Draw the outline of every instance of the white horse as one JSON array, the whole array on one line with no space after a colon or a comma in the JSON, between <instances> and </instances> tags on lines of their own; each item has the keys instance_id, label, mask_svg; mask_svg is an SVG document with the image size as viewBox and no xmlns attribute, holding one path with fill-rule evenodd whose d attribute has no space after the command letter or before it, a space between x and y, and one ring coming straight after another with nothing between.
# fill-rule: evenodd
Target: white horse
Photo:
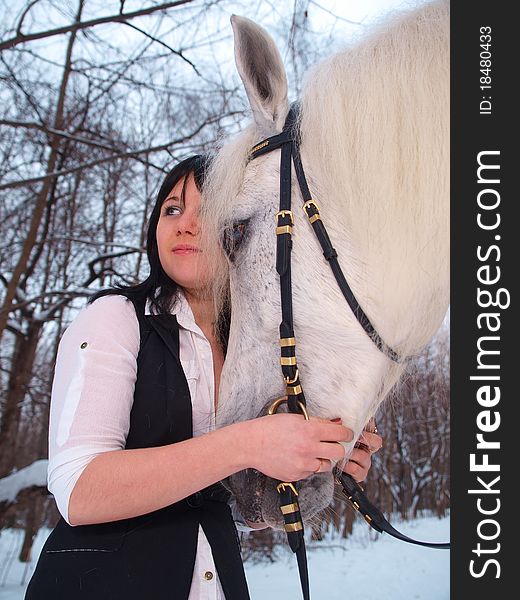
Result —
<instances>
[{"instance_id":1,"label":"white horse","mask_svg":"<svg viewBox=\"0 0 520 600\"><path fill-rule=\"evenodd\" d=\"M310 187L350 287L381 338L403 358L417 354L433 336L446 314L449 298L449 9L447 1L438 1L394 17L358 43L317 64L307 76L300 104L301 157ZM224 228L240 222L244 236L229 267L232 314L229 346L220 386L218 423L222 425L264 414L268 405L286 392L279 364L280 295L276 263L275 217L279 199L279 150L249 162L249 151L254 144L281 131L289 108L286 75L278 50L268 33L247 18L233 16L236 64L250 102L254 122L233 140L225 144L215 157L204 192L206 208L203 220L220 239ZM406 361L396 364L378 349L359 324L342 295L302 209L299 189L293 180L294 227L292 269L296 354L309 414L327 418L340 417L357 437L404 370ZM282 523L274 481L265 486L265 477L249 470L229 478L244 517L278 526ZM306 479L298 495L303 516L306 520L331 502L333 477L327 472ZM347 458L355 442L345 445ZM222 285L219 298L226 296Z\"/></svg>"}]
</instances>

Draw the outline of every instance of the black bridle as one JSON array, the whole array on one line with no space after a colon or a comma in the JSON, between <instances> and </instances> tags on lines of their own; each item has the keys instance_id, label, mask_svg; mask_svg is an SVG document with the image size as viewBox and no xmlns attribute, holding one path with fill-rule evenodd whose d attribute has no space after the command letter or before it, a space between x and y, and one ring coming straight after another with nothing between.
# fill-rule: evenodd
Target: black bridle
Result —
<instances>
[{"instance_id":1,"label":"black bridle","mask_svg":"<svg viewBox=\"0 0 520 600\"><path fill-rule=\"evenodd\" d=\"M282 320L280 324L281 367L286 387L286 395L275 401L269 409L269 414L275 413L280 404L287 402L289 412L303 414L308 419L305 396L300 380L296 356L296 345L293 318L291 271L292 231L294 220L291 204L291 184L293 163L303 202L303 209L315 233L340 289L358 322L379 350L394 362L402 362L402 357L382 339L357 301L339 265L337 252L333 247L320 215L319 208L311 196L302 165L299 147L300 141L297 127L298 107L296 103L291 106L281 133L265 139L253 147L250 152L250 161L276 149L281 148L280 169L280 202L276 220L277 249L276 258L276 267L280 282ZM284 523L290 547L297 557L304 600L310 598L303 523L298 502L298 493L294 482L280 482L277 486ZM355 509L360 512L370 526L380 533L384 532L403 541L433 548L449 549L449 543L431 543L415 540L397 531L368 499L362 488L351 476L336 468L335 481L341 485L343 494ZM233 234L228 234L228 251L232 255ZM239 236L244 233L240 229Z\"/></svg>"}]
</instances>

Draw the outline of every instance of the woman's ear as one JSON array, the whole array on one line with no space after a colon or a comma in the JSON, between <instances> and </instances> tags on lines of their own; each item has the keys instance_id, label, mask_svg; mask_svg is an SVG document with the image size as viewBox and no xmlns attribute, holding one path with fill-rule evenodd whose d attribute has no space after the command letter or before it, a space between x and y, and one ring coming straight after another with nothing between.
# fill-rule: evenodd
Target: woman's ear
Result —
<instances>
[{"instance_id":1,"label":"woman's ear","mask_svg":"<svg viewBox=\"0 0 520 600\"><path fill-rule=\"evenodd\" d=\"M287 97L287 77L280 54L271 36L262 28L249 19L241 16L234 15L230 18L234 34L235 58L237 69L245 87L256 125L265 138L281 131L289 108Z\"/></svg>"}]
</instances>

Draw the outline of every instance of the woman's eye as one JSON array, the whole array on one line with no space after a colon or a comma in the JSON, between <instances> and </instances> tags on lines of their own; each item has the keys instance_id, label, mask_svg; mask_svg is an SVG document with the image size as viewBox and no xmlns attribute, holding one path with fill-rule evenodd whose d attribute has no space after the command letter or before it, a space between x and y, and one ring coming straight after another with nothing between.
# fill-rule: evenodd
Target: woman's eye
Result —
<instances>
[{"instance_id":1,"label":"woman's eye","mask_svg":"<svg viewBox=\"0 0 520 600\"><path fill-rule=\"evenodd\" d=\"M249 220L239 221L224 229L222 242L224 250L231 261L233 261L238 250L244 238Z\"/></svg>"},{"instance_id":2,"label":"woman's eye","mask_svg":"<svg viewBox=\"0 0 520 600\"><path fill-rule=\"evenodd\" d=\"M168 205L164 207L163 211L163 215L167 216L178 215L182 214L182 210L180 206L174 205Z\"/></svg>"}]
</instances>

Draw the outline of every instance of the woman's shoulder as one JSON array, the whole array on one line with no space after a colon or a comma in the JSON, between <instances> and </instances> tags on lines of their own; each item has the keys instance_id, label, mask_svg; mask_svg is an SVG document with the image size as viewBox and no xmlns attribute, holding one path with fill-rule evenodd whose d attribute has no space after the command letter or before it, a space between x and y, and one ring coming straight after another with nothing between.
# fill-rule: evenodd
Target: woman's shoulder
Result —
<instances>
[{"instance_id":1,"label":"woman's shoulder","mask_svg":"<svg viewBox=\"0 0 520 600\"><path fill-rule=\"evenodd\" d=\"M64 338L84 339L87 344L90 339L93 343L110 341L127 347L133 351L139 347L139 325L135 309L131 300L120 294L110 294L98 298L81 309L69 326L64 334Z\"/></svg>"},{"instance_id":2,"label":"woman's shoulder","mask_svg":"<svg viewBox=\"0 0 520 600\"><path fill-rule=\"evenodd\" d=\"M125 295L115 293L102 296L90 302L84 307L78 315L78 318L82 313L85 317L92 318L100 318L106 320L128 321L129 320L133 321L137 319L133 302Z\"/></svg>"}]
</instances>

